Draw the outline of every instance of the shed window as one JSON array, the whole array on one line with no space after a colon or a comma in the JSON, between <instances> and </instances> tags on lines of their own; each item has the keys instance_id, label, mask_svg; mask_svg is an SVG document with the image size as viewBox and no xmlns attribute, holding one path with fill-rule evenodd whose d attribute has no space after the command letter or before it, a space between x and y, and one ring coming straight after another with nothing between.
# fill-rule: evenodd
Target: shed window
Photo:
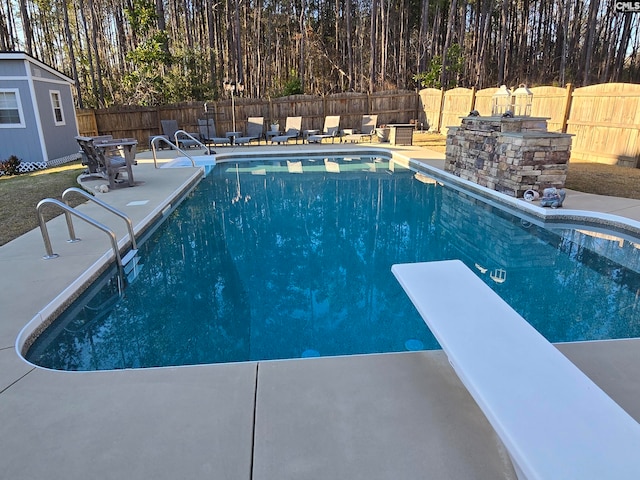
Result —
<instances>
[{"instance_id":1,"label":"shed window","mask_svg":"<svg viewBox=\"0 0 640 480\"><path fill-rule=\"evenodd\" d=\"M0 91L0 128L19 127L25 127L18 89L4 89Z\"/></svg>"},{"instance_id":2,"label":"shed window","mask_svg":"<svg viewBox=\"0 0 640 480\"><path fill-rule=\"evenodd\" d=\"M50 93L52 107L55 125L64 125L65 123L60 92L52 90Z\"/></svg>"}]
</instances>

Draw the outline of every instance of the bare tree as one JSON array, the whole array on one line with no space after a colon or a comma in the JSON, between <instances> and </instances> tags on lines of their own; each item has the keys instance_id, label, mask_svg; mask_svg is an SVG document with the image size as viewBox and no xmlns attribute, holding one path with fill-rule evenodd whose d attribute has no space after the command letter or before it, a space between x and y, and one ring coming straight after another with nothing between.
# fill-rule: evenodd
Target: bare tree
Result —
<instances>
[{"instance_id":1,"label":"bare tree","mask_svg":"<svg viewBox=\"0 0 640 480\"><path fill-rule=\"evenodd\" d=\"M31 55L33 55L33 30L31 26L31 22L28 11L27 6L26 0L20 0L19 4L22 23L25 38L26 46L26 52Z\"/></svg>"},{"instance_id":2,"label":"bare tree","mask_svg":"<svg viewBox=\"0 0 640 480\"><path fill-rule=\"evenodd\" d=\"M583 81L583 85L589 85L591 74L591 64L595 40L597 26L596 17L599 5L599 0L590 0L589 7L589 19L586 28L587 34L587 38L585 43L584 54Z\"/></svg>"},{"instance_id":3,"label":"bare tree","mask_svg":"<svg viewBox=\"0 0 640 480\"><path fill-rule=\"evenodd\" d=\"M23 50L73 76L79 95L77 104L97 106L116 102L139 101L150 96L141 94L147 87L159 93L160 101L205 100L217 97L222 78L245 81L248 95L278 95L295 76L306 93L318 94L347 90L375 91L384 88L406 88L417 70L434 84L485 87L501 83L525 81L532 84L632 80L637 81L640 68L640 22L635 15L617 15L611 2L572 0L521 0L512 3L507 0L373 0L370 4L346 0L73 0L0 0L0 50ZM144 78L139 67L141 61L149 67ZM443 58L439 66L431 62L438 54Z\"/></svg>"}]
</instances>

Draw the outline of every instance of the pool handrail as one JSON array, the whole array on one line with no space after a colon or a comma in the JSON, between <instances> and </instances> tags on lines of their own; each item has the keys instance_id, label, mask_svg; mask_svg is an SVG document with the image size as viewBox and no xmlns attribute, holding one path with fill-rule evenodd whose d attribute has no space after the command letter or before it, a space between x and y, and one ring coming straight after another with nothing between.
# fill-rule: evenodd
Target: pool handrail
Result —
<instances>
[{"instance_id":1,"label":"pool handrail","mask_svg":"<svg viewBox=\"0 0 640 480\"><path fill-rule=\"evenodd\" d=\"M209 146L203 144L200 140L196 138L191 134L183 130L178 130L174 133L175 143L177 145L179 145L179 140L178 138L179 134L183 135L195 142L206 150L208 155L211 155L212 153Z\"/></svg>"},{"instance_id":2,"label":"pool handrail","mask_svg":"<svg viewBox=\"0 0 640 480\"><path fill-rule=\"evenodd\" d=\"M93 202L121 218L126 222L132 247L133 250L137 250L137 244L133 228L132 220L124 213L112 206L100 200L86 191L76 187L69 187L62 194L63 201L70 207L67 198L71 193L76 193ZM65 210L65 216L66 218L70 236L74 240L80 240L75 238L75 234L70 213Z\"/></svg>"},{"instance_id":3,"label":"pool handrail","mask_svg":"<svg viewBox=\"0 0 640 480\"><path fill-rule=\"evenodd\" d=\"M154 166L157 170L158 166L157 163L156 144L159 140L169 145L173 149L177 150L181 153L191 161L193 167L196 167L196 164L192 157L177 146L165 137L163 136L156 136L151 139L150 143L152 151L154 163Z\"/></svg>"},{"instance_id":4,"label":"pool handrail","mask_svg":"<svg viewBox=\"0 0 640 480\"><path fill-rule=\"evenodd\" d=\"M108 227L92 218L60 201L52 198L45 198L38 203L36 209L40 228L43 238L47 255L43 256L44 260L56 258L60 255L54 253L52 247L46 224L42 212L42 208L47 204L51 204L59 207L64 211L76 216L82 220L104 232L109 236L118 266L120 272L122 273L123 269L122 261L117 243L117 238L115 232Z\"/></svg>"}]
</instances>

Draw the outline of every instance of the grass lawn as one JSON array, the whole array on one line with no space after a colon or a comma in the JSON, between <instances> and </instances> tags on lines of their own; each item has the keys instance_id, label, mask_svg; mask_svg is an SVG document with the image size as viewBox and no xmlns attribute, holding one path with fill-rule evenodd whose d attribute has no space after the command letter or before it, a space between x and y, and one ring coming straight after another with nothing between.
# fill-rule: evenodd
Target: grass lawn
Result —
<instances>
[{"instance_id":1,"label":"grass lawn","mask_svg":"<svg viewBox=\"0 0 640 480\"><path fill-rule=\"evenodd\" d=\"M76 179L84 168L78 161L67 165L29 174L8 177L0 176L0 246L37 227L36 205L43 198L59 198L63 191L68 187L77 186ZM588 193L640 199L640 169L626 168L608 165L588 163L570 163L566 183L567 188ZM444 153L445 149L445 137L439 134L427 133L415 133L413 143ZM47 220L61 214L60 210L48 206L44 211ZM73 196L71 206L84 202L79 196Z\"/></svg>"},{"instance_id":2,"label":"grass lawn","mask_svg":"<svg viewBox=\"0 0 640 480\"><path fill-rule=\"evenodd\" d=\"M36 206L39 201L45 198L56 198L60 200L62 192L67 188L74 186L78 186L76 180L78 176L85 168L79 161L62 166L28 174L23 174L15 176L0 176L0 246L38 226ZM45 219L48 220L61 214L61 210L47 205L44 209ZM74 195L71 199L71 205L75 206L83 202L82 198Z\"/></svg>"}]
</instances>

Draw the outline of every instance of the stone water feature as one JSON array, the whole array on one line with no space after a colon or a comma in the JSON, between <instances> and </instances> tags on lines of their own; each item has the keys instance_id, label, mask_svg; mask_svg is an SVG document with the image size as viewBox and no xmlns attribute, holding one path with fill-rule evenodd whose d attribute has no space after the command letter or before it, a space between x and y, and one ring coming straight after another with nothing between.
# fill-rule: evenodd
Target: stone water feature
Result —
<instances>
[{"instance_id":1,"label":"stone water feature","mask_svg":"<svg viewBox=\"0 0 640 480\"><path fill-rule=\"evenodd\" d=\"M558 189L563 188L565 183L571 146L571 135L547 131L547 118L535 117L468 116L463 118L460 127L450 127L447 134L445 170L464 179L520 199L527 190L538 191L541 198L544 189L554 187Z\"/></svg>"}]
</instances>

